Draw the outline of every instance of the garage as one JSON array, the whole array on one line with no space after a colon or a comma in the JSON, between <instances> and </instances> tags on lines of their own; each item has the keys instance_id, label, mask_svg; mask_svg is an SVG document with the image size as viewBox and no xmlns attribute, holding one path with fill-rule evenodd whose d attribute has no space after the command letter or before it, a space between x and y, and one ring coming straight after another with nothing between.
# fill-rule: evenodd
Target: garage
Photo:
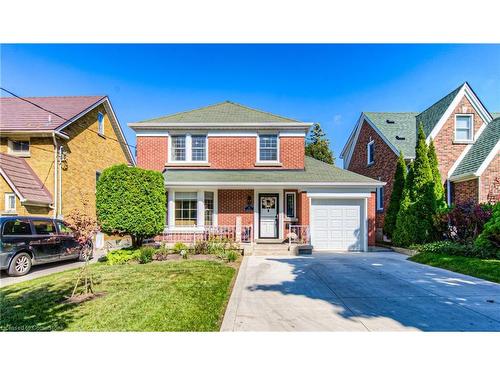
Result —
<instances>
[{"instance_id":1,"label":"garage","mask_svg":"<svg viewBox=\"0 0 500 375\"><path fill-rule=\"evenodd\" d=\"M345 199L311 199L311 242L315 251L324 251L328 250L339 251L360 251L365 249L364 232L365 200Z\"/></svg>"}]
</instances>

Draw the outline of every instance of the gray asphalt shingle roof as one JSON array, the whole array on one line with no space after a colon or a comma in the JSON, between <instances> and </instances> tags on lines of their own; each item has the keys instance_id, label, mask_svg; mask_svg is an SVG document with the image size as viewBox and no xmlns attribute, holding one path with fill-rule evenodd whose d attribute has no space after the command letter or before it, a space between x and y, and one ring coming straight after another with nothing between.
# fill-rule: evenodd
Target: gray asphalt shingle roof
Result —
<instances>
[{"instance_id":1,"label":"gray asphalt shingle roof","mask_svg":"<svg viewBox=\"0 0 500 375\"><path fill-rule=\"evenodd\" d=\"M224 102L196 109L164 116L148 120L139 121L138 123L226 123L288 123L292 122L301 123L299 121L251 108L229 101Z\"/></svg>"},{"instance_id":2,"label":"gray asphalt shingle roof","mask_svg":"<svg viewBox=\"0 0 500 375\"><path fill-rule=\"evenodd\" d=\"M406 158L415 158L416 130L416 117L419 112L363 112L383 134L387 139L397 150L401 150Z\"/></svg>"},{"instance_id":3,"label":"gray asphalt shingle roof","mask_svg":"<svg viewBox=\"0 0 500 375\"><path fill-rule=\"evenodd\" d=\"M289 183L351 183L360 184L364 183L369 184L378 183L379 181L337 167L306 156L304 170L219 170L199 169L195 170L183 169L167 169L163 172L166 185L173 183L197 183L210 182L233 183L274 183L278 182Z\"/></svg>"},{"instance_id":4,"label":"gray asphalt shingle roof","mask_svg":"<svg viewBox=\"0 0 500 375\"><path fill-rule=\"evenodd\" d=\"M454 177L466 174L471 174L476 172L483 162L493 149L500 139L500 118L497 118L490 122L457 167L452 175Z\"/></svg>"}]
</instances>

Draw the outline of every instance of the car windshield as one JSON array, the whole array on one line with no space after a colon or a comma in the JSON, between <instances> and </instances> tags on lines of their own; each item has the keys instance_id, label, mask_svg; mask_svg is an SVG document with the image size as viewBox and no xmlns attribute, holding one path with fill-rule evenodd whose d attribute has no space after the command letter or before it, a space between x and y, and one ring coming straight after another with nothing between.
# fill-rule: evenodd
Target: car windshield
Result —
<instances>
[{"instance_id":1,"label":"car windshield","mask_svg":"<svg viewBox=\"0 0 500 375\"><path fill-rule=\"evenodd\" d=\"M30 224L28 220L22 220L16 219L18 220L10 220L5 222L3 228L3 235L31 235L31 228Z\"/></svg>"}]
</instances>

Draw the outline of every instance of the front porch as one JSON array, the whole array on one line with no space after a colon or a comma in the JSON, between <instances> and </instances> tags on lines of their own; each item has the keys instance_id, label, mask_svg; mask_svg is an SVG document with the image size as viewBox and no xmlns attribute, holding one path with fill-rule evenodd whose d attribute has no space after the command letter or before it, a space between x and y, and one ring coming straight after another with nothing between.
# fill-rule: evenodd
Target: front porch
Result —
<instances>
[{"instance_id":1,"label":"front porch","mask_svg":"<svg viewBox=\"0 0 500 375\"><path fill-rule=\"evenodd\" d=\"M223 189L204 188L196 187L167 188L167 225L162 235L162 241L169 243L181 242L190 243L211 238L226 238L232 241L244 244L266 243L275 244L309 243L309 208L306 193L298 190L276 189Z\"/></svg>"}]
</instances>

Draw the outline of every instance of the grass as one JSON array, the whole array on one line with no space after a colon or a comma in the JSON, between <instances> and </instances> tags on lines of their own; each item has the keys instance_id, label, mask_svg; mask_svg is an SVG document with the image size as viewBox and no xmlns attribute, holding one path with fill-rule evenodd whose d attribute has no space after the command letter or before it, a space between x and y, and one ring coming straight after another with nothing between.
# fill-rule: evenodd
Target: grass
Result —
<instances>
[{"instance_id":1,"label":"grass","mask_svg":"<svg viewBox=\"0 0 500 375\"><path fill-rule=\"evenodd\" d=\"M97 264L92 265L93 274L96 282L95 291L105 293L101 296L78 304L67 303L66 298L72 291L78 270L67 271L6 287L0 289L0 331L212 331L219 330L235 271L233 267L215 261L186 260L170 262L156 262L145 264L115 265Z\"/></svg>"},{"instance_id":2,"label":"grass","mask_svg":"<svg viewBox=\"0 0 500 375\"><path fill-rule=\"evenodd\" d=\"M500 283L500 260L488 259L483 259L467 257L427 252L421 252L408 259L416 262L433 266L476 277L498 283Z\"/></svg>"}]
</instances>

